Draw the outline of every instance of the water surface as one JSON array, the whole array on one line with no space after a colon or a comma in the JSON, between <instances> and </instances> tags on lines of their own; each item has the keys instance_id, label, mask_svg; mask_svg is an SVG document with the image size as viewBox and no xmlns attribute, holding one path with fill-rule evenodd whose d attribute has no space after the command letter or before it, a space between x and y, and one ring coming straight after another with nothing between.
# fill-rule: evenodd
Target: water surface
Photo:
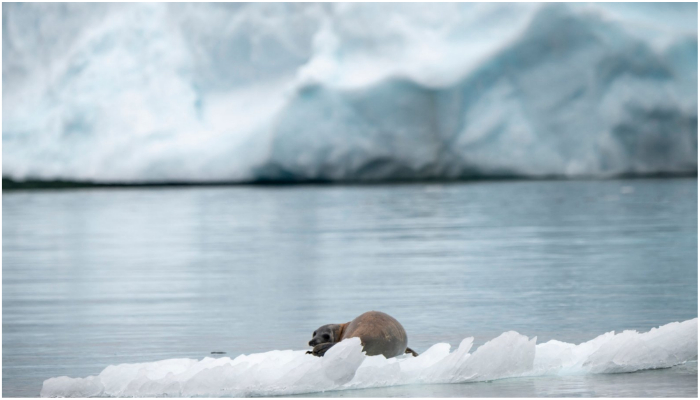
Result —
<instances>
[{"instance_id":1,"label":"water surface","mask_svg":"<svg viewBox=\"0 0 700 400\"><path fill-rule=\"evenodd\" d=\"M382 310L397 318L407 330L411 347L420 352L439 341L456 345L466 336L474 336L476 346L512 329L544 342L551 339L579 343L611 330L635 329L645 331L665 323L697 318L697 182L694 178L596 181L517 181L404 185L138 188L5 192L3 198L3 396L38 396L43 380L57 376L86 377L112 364L210 356L211 351L224 351L229 356L280 349L303 349L319 324L347 322L366 310ZM375 389L323 395L366 396L697 396L697 363L667 370L604 376L511 379L487 383Z\"/></svg>"}]
</instances>

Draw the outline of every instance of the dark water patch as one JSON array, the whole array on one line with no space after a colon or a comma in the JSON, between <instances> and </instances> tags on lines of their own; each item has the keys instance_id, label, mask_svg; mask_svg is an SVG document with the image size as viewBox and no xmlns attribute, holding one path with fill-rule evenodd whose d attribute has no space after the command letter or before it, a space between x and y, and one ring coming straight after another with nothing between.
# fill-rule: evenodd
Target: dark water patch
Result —
<instances>
[{"instance_id":1,"label":"dark water patch","mask_svg":"<svg viewBox=\"0 0 700 400\"><path fill-rule=\"evenodd\" d=\"M102 182L83 180L70 180L34 179L18 180L7 177L2 177L2 189L7 191L18 190L53 189L97 188L143 188L176 187L260 186L332 185L380 185L446 183L444 184L493 181L576 181L630 179L656 179L697 177L697 171L682 172L628 173L615 174L603 177L597 176L579 176L575 177L555 175L545 175L534 177L510 173L482 175L473 171L450 178L412 177L408 176L392 179L345 179L341 180L319 179L311 179L291 174L287 172L278 174L271 172L258 179L241 181L201 181L123 182Z\"/></svg>"}]
</instances>

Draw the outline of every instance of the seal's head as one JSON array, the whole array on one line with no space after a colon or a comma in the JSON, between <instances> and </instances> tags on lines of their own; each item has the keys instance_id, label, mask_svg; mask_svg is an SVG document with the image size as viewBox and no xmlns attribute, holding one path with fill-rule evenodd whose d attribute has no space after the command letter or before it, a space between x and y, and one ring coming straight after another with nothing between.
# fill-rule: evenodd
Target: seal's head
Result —
<instances>
[{"instance_id":1,"label":"seal's head","mask_svg":"<svg viewBox=\"0 0 700 400\"><path fill-rule=\"evenodd\" d=\"M314 330L312 340L308 344L313 347L319 344L326 343L334 343L340 341L340 336L341 324L328 324L320 327L315 331Z\"/></svg>"}]
</instances>

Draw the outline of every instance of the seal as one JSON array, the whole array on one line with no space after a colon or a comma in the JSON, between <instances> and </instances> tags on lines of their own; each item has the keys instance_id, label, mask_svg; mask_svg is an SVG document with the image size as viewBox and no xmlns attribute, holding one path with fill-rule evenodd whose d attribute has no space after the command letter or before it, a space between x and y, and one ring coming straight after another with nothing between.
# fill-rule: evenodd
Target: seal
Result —
<instances>
[{"instance_id":1,"label":"seal","mask_svg":"<svg viewBox=\"0 0 700 400\"><path fill-rule=\"evenodd\" d=\"M387 358L391 358L404 354L411 354L418 357L416 352L407 347L407 336L405 330L397 320L385 313L376 311L369 311L346 323L340 324L325 324L313 332L313 338L308 344L314 348L306 353L321 357L333 346L344 339L356 337L360 338L364 351L368 356L383 355Z\"/></svg>"}]
</instances>

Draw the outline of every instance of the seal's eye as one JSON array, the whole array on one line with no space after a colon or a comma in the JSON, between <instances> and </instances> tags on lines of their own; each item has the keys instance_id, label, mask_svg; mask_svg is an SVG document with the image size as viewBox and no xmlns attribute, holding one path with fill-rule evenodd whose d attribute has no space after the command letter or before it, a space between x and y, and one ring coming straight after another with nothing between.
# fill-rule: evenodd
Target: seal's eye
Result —
<instances>
[{"instance_id":1,"label":"seal's eye","mask_svg":"<svg viewBox=\"0 0 700 400\"><path fill-rule=\"evenodd\" d=\"M312 335L312 337L315 337L316 335L316 331L314 331Z\"/></svg>"},{"instance_id":2,"label":"seal's eye","mask_svg":"<svg viewBox=\"0 0 700 400\"><path fill-rule=\"evenodd\" d=\"M326 340L330 340L330 336L327 334L323 334L323 339Z\"/></svg>"}]
</instances>

